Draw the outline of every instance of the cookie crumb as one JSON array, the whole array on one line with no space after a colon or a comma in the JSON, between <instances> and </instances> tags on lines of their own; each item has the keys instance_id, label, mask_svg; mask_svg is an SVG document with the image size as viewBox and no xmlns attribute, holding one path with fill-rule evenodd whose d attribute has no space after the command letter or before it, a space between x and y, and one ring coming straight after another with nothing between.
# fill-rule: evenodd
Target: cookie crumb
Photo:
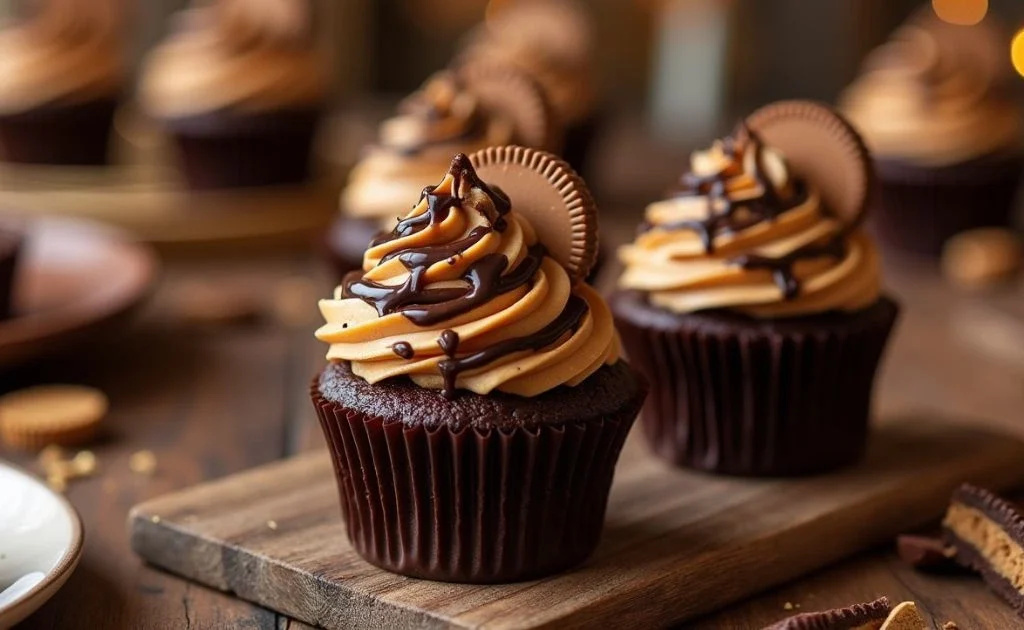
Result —
<instances>
[{"instance_id":1,"label":"cookie crumb","mask_svg":"<svg viewBox=\"0 0 1024 630\"><path fill-rule=\"evenodd\" d=\"M161 521L161 517L157 515L153 515L152 517L151 515L150 521L155 524L159 524Z\"/></svg>"},{"instance_id":2,"label":"cookie crumb","mask_svg":"<svg viewBox=\"0 0 1024 630\"><path fill-rule=\"evenodd\" d=\"M157 459L154 453L149 450L140 450L131 454L129 458L129 468L133 473L150 476L155 473L157 465Z\"/></svg>"},{"instance_id":3,"label":"cookie crumb","mask_svg":"<svg viewBox=\"0 0 1024 630\"><path fill-rule=\"evenodd\" d=\"M275 531L278 529L278 525L276 521L274 520L268 520L267 523L268 528Z\"/></svg>"},{"instance_id":4,"label":"cookie crumb","mask_svg":"<svg viewBox=\"0 0 1024 630\"><path fill-rule=\"evenodd\" d=\"M794 604L788 601L784 603L783 608L784 610L789 611L793 610L795 606L794 605Z\"/></svg>"},{"instance_id":5,"label":"cookie crumb","mask_svg":"<svg viewBox=\"0 0 1024 630\"><path fill-rule=\"evenodd\" d=\"M942 258L942 268L945 275L950 282L964 289L979 289L986 288L1011 278L1019 272L1024 251L1019 239L1011 230L990 227L970 230L951 237L944 247Z\"/></svg>"},{"instance_id":6,"label":"cookie crumb","mask_svg":"<svg viewBox=\"0 0 1024 630\"><path fill-rule=\"evenodd\" d=\"M953 621L947 621L942 625L942 630L959 630L958 625Z\"/></svg>"}]
</instances>

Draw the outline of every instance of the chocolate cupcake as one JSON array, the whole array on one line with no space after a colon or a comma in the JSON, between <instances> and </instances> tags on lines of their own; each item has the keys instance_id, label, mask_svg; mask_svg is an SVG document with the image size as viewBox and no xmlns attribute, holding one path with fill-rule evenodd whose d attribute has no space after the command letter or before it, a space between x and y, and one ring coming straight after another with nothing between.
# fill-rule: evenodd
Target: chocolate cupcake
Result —
<instances>
[{"instance_id":1,"label":"chocolate cupcake","mask_svg":"<svg viewBox=\"0 0 1024 630\"><path fill-rule=\"evenodd\" d=\"M695 155L674 196L650 205L637 239L619 252L626 268L611 304L627 354L652 383L652 393L640 421L653 451L672 463L718 473L760 476L798 475L823 471L857 461L865 448L875 372L899 308L880 293L880 263L874 244L859 225L871 186L870 159L855 132L827 106L791 100L766 107L749 117L734 135Z\"/></svg>"},{"instance_id":2,"label":"chocolate cupcake","mask_svg":"<svg viewBox=\"0 0 1024 630\"><path fill-rule=\"evenodd\" d=\"M191 9L180 15L174 32L150 54L143 69L140 97L144 110L163 125L177 142L186 183L194 190L301 184L311 176L311 149L326 97L326 79L310 34L308 0L276 0L270 3L247 0L218 0L211 4Z\"/></svg>"},{"instance_id":3,"label":"chocolate cupcake","mask_svg":"<svg viewBox=\"0 0 1024 630\"><path fill-rule=\"evenodd\" d=\"M22 236L15 229L0 225L0 321L12 317L14 313L13 304L13 294L17 259L21 250Z\"/></svg>"},{"instance_id":4,"label":"chocolate cupcake","mask_svg":"<svg viewBox=\"0 0 1024 630\"><path fill-rule=\"evenodd\" d=\"M593 27L584 7L567 0L508 3L488 16L487 21L471 33L457 63L461 65L496 62L513 65L530 75L543 87L564 132L561 155L579 172L585 172L588 156L599 127L600 113L593 61L595 51Z\"/></svg>"},{"instance_id":5,"label":"chocolate cupcake","mask_svg":"<svg viewBox=\"0 0 1024 630\"><path fill-rule=\"evenodd\" d=\"M1024 150L1020 142L1020 115L1008 92L1009 66L1004 56L1005 45L996 28L987 22L968 28L944 23L929 13L917 16L867 59L863 74L842 96L842 108L863 135L873 153L881 186L873 221L881 240L896 249L927 255L939 255L946 240L957 233L981 226L1010 226L1024 162Z\"/></svg>"},{"instance_id":6,"label":"chocolate cupcake","mask_svg":"<svg viewBox=\"0 0 1024 630\"><path fill-rule=\"evenodd\" d=\"M417 91L399 105L397 115L381 123L378 144L366 148L362 159L351 172L348 184L341 197L341 214L328 233L328 249L332 262L340 274L361 268L364 252L373 237L393 226L397 214L445 169L455 153L471 153L489 146L519 144L548 149L558 140L557 127L542 91L529 77L505 65L481 65L464 68L459 74L448 70L433 76Z\"/></svg>"},{"instance_id":7,"label":"chocolate cupcake","mask_svg":"<svg viewBox=\"0 0 1024 630\"><path fill-rule=\"evenodd\" d=\"M455 157L441 183L424 189L416 206L366 250L364 272L353 272L320 307L327 323L316 334L329 345L329 364L312 384L312 398L331 451L349 541L364 559L386 570L426 579L479 583L506 582L537 578L583 563L598 543L614 468L626 436L646 394L646 382L618 357L618 341L609 311L600 296L583 282L595 255L594 207L586 188L568 166L550 154L519 147L501 147Z\"/></svg>"},{"instance_id":8,"label":"chocolate cupcake","mask_svg":"<svg viewBox=\"0 0 1024 630\"><path fill-rule=\"evenodd\" d=\"M114 114L125 79L121 34L123 8L118 0L42 0L31 4L31 11L0 33L0 156L6 162L61 165L101 165L107 163L109 138Z\"/></svg>"}]
</instances>

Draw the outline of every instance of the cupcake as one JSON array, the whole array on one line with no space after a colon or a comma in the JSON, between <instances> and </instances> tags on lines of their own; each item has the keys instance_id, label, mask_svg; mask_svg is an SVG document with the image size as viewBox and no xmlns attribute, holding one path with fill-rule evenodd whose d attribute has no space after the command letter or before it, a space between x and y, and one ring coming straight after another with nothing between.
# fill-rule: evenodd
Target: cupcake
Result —
<instances>
[{"instance_id":1,"label":"cupcake","mask_svg":"<svg viewBox=\"0 0 1024 630\"><path fill-rule=\"evenodd\" d=\"M13 229L0 225L0 321L13 317L13 294L17 259L20 252L22 240L20 233Z\"/></svg>"},{"instance_id":2,"label":"cupcake","mask_svg":"<svg viewBox=\"0 0 1024 630\"><path fill-rule=\"evenodd\" d=\"M470 34L466 47L459 57L459 64L495 62L512 64L533 77L543 88L564 131L562 155L579 172L585 172L587 157L598 127L599 117L597 93L593 62L595 51L593 28L584 9L569 0L547 1L531 0L526 2L510 3L489 15L487 21Z\"/></svg>"},{"instance_id":3,"label":"cupcake","mask_svg":"<svg viewBox=\"0 0 1024 630\"><path fill-rule=\"evenodd\" d=\"M414 577L456 582L488 583L524 580L562 571L584 562L598 544L614 468L626 436L646 394L646 382L618 357L618 342L610 312L600 296L582 281L595 255L595 209L585 185L564 162L545 152L509 146L488 148L471 156L457 155L440 183L424 188L415 207L366 249L364 272L352 272L320 307L326 321L316 337L329 344L328 365L312 384L312 399L330 449L350 543L365 560L387 570Z\"/></svg>"},{"instance_id":4,"label":"cupcake","mask_svg":"<svg viewBox=\"0 0 1024 630\"><path fill-rule=\"evenodd\" d=\"M165 127L178 145L186 183L195 190L298 184L310 178L312 144L324 104L327 84L310 32L309 7L305 0L276 0L272 2L254 2L250 0L222 0L182 13L172 34L152 51L144 65L139 94L143 109Z\"/></svg>"},{"instance_id":5,"label":"cupcake","mask_svg":"<svg viewBox=\"0 0 1024 630\"><path fill-rule=\"evenodd\" d=\"M864 452L875 373L898 312L897 304L881 294L879 253L860 225L872 182L869 156L854 130L827 106L790 100L768 106L751 115L733 135L695 154L676 194L649 206L636 240L619 251L625 270L610 302L628 357L651 380L652 394L640 420L653 452L674 464L717 473L756 476L786 476L820 472L856 461Z\"/></svg>"},{"instance_id":6,"label":"cupcake","mask_svg":"<svg viewBox=\"0 0 1024 630\"><path fill-rule=\"evenodd\" d=\"M873 153L880 184L877 210L872 216L880 239L895 249L936 256L948 238L961 231L984 226L1009 226L1024 162L1024 151L1020 142L1020 116L1007 87L1009 70L999 32L987 22L971 27L948 25L930 15L917 17L896 32L891 40L867 58L862 76L851 85L841 99L841 107L862 134Z\"/></svg>"},{"instance_id":7,"label":"cupcake","mask_svg":"<svg viewBox=\"0 0 1024 630\"><path fill-rule=\"evenodd\" d=\"M381 123L378 143L366 149L363 157L351 172L348 184L341 196L341 214L328 233L328 253L340 274L362 267L363 254L371 240L380 232L390 230L398 213L444 170L455 153L470 153L489 146L517 144L549 149L560 139L556 125L542 91L528 76L506 65L494 64L474 64L457 73L448 70L433 76L417 91L399 104L397 115Z\"/></svg>"},{"instance_id":8,"label":"cupcake","mask_svg":"<svg viewBox=\"0 0 1024 630\"><path fill-rule=\"evenodd\" d=\"M119 0L41 0L33 3L29 13L0 32L0 156L7 162L61 165L101 165L107 163L109 139L114 113L126 79L121 38L122 10Z\"/></svg>"}]
</instances>

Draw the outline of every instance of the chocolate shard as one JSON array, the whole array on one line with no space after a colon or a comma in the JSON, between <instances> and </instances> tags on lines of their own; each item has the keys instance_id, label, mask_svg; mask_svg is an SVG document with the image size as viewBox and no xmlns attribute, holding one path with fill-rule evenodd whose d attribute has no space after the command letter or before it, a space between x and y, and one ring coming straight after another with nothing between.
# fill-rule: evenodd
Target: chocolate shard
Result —
<instances>
[{"instance_id":1,"label":"chocolate shard","mask_svg":"<svg viewBox=\"0 0 1024 630\"><path fill-rule=\"evenodd\" d=\"M873 601L825 611L804 613L787 618L765 628L762 630L852 630L864 627L871 628L880 628L889 616L891 608L888 598L883 596Z\"/></svg>"},{"instance_id":2,"label":"chocolate shard","mask_svg":"<svg viewBox=\"0 0 1024 630\"><path fill-rule=\"evenodd\" d=\"M953 546L945 544L941 538L934 536L927 536L906 534L897 537L896 545L898 555L902 561L916 570L935 573L953 573L963 569L954 559L956 551Z\"/></svg>"},{"instance_id":3,"label":"chocolate shard","mask_svg":"<svg viewBox=\"0 0 1024 630\"><path fill-rule=\"evenodd\" d=\"M955 491L943 522L943 537L945 542L956 549L955 560L962 565L979 573L991 590L1008 602L1018 615L1024 618L1024 589L1014 585L1024 583L1024 515L1016 505L986 489L964 483Z\"/></svg>"}]
</instances>

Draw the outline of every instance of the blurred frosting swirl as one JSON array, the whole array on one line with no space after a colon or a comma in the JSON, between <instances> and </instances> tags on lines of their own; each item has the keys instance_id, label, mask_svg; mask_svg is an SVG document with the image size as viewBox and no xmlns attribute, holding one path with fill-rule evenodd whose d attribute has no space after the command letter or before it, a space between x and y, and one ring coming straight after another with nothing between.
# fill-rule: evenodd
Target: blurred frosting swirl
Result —
<instances>
[{"instance_id":1,"label":"blurred frosting swirl","mask_svg":"<svg viewBox=\"0 0 1024 630\"><path fill-rule=\"evenodd\" d=\"M364 271L349 274L330 299L319 302L326 323L315 335L330 346L327 359L350 361L354 373L371 383L398 376L407 376L422 387L440 389L449 397L457 388L483 394L496 390L523 396L534 396L561 385L575 386L604 365L618 360L618 341L608 307L595 291L582 283L573 286L565 269L547 255L529 222L515 210L515 200L479 180L466 155L458 154L440 184L423 189L418 203L391 231L373 242L364 257Z\"/></svg>"},{"instance_id":2,"label":"blurred frosting swirl","mask_svg":"<svg viewBox=\"0 0 1024 630\"><path fill-rule=\"evenodd\" d=\"M1001 65L1006 63L998 35L982 25L967 27L939 24L934 20L919 19L899 29L888 42L872 53L865 62L862 74L841 97L841 107L860 131L874 154L882 159L897 159L930 166L940 166L958 163L1019 145L1019 114L1015 106L1006 96Z\"/></svg>"},{"instance_id":3,"label":"blurred frosting swirl","mask_svg":"<svg viewBox=\"0 0 1024 630\"><path fill-rule=\"evenodd\" d=\"M453 73L443 72L431 77L422 88L404 100L399 106L397 115L385 121L380 127L378 144L368 148L363 158L354 168L342 197L342 209L350 216L380 220L385 226L393 224L398 208L406 209L410 199L416 199L424 185L447 167L456 152L471 153L483 148L514 143L514 124L500 114L484 108L476 97L462 85Z\"/></svg>"},{"instance_id":4,"label":"blurred frosting swirl","mask_svg":"<svg viewBox=\"0 0 1024 630\"><path fill-rule=\"evenodd\" d=\"M880 294L880 264L875 245L859 227L850 227L829 215L813 182L803 182L791 174L782 155L761 143L754 133L743 128L733 137L714 143L710 149L692 154L690 171L681 179L681 188L673 197L650 204L645 211L645 221L636 240L618 253L626 268L619 284L624 288L648 292L650 303L678 314L710 309L727 309L765 318L802 316L829 311L853 311L872 305Z\"/></svg>"},{"instance_id":5,"label":"blurred frosting swirl","mask_svg":"<svg viewBox=\"0 0 1024 630\"><path fill-rule=\"evenodd\" d=\"M176 118L227 110L255 112L318 108L326 95L326 77L309 32L308 4L306 0L219 0L210 5L187 10L178 16L178 23L171 35L151 52L145 63L139 98L149 114L164 118Z\"/></svg>"},{"instance_id":6,"label":"blurred frosting swirl","mask_svg":"<svg viewBox=\"0 0 1024 630\"><path fill-rule=\"evenodd\" d=\"M582 8L566 0L533 0L511 3L489 16L485 23L472 33L462 54L465 61L469 60L510 64L531 76L542 86L554 110L563 124L579 123L593 112L597 96L592 63L594 48L592 26Z\"/></svg>"},{"instance_id":7,"label":"blurred frosting swirl","mask_svg":"<svg viewBox=\"0 0 1024 630\"><path fill-rule=\"evenodd\" d=\"M73 103L118 97L125 75L122 45L122 4L116 0L37 0L26 18L0 30L0 112L16 112L53 103Z\"/></svg>"}]
</instances>

